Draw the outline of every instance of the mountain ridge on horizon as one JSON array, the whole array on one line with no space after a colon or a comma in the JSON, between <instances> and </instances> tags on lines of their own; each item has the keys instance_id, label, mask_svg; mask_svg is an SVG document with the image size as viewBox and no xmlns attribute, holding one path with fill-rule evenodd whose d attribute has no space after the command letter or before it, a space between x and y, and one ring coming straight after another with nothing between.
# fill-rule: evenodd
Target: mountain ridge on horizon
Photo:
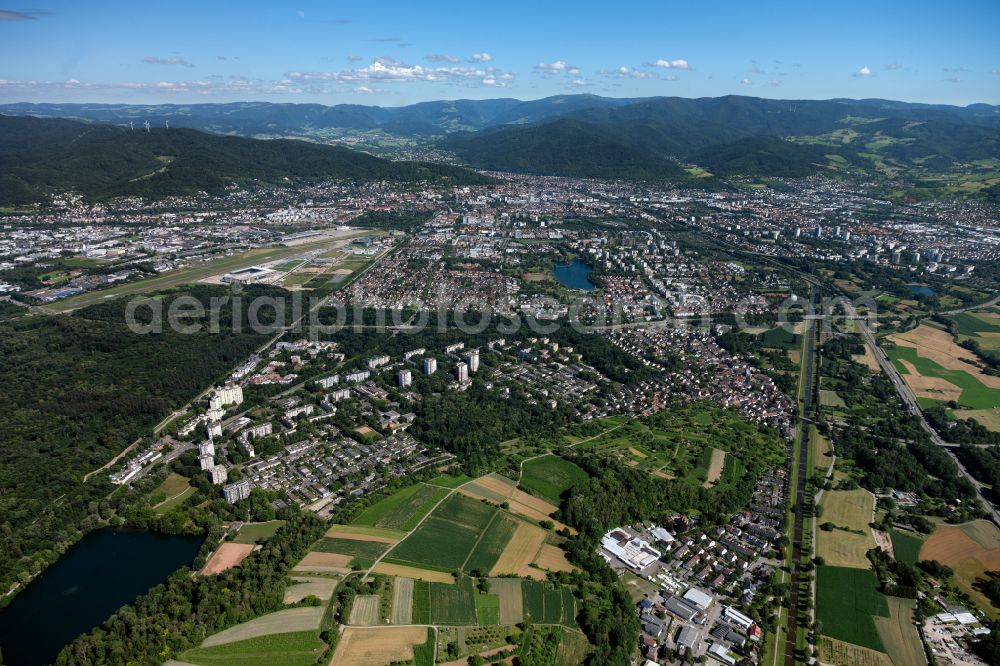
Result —
<instances>
[{"instance_id":1,"label":"mountain ridge on horizon","mask_svg":"<svg viewBox=\"0 0 1000 666\"><path fill-rule=\"evenodd\" d=\"M375 152L400 141L419 150L446 151L466 165L481 169L548 175L645 180L683 180L696 175L757 178L798 177L822 173L837 176L871 176L907 181L918 189L948 188L931 180L941 176L973 173L980 180L964 194L991 199L1000 196L1000 149L1000 106L976 104L963 107L879 99L783 100L737 95L695 98L673 97L614 98L582 94L553 96L529 101L512 99L432 101L399 107L255 102L154 105L24 103L0 105L0 114L16 114L127 126L144 123L254 138L296 138L323 144L372 145Z\"/></svg>"}]
</instances>

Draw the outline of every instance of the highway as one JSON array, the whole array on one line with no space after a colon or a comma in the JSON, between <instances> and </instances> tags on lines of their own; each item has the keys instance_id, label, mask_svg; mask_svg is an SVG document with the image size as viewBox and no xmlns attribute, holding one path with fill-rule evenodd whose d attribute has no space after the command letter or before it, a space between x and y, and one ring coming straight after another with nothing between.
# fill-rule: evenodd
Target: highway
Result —
<instances>
[{"instance_id":1,"label":"highway","mask_svg":"<svg viewBox=\"0 0 1000 666\"><path fill-rule=\"evenodd\" d=\"M849 317L854 320L860 333L872 351L885 376L889 378L903 402L912 414L916 417L935 445L944 448L954 461L965 478L969 480L977 490L981 501L995 523L1000 527L1000 513L989 497L989 488L976 480L967 470L951 449L956 448L956 444L946 442L926 419L916 400L898 371L878 344L865 319L858 316L855 307L845 301L844 305Z\"/></svg>"}]
</instances>

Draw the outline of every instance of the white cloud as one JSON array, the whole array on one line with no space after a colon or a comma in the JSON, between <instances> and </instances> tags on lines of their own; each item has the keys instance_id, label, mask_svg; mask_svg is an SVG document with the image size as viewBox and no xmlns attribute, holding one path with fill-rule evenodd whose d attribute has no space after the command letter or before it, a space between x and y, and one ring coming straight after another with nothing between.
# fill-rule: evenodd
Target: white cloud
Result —
<instances>
[{"instance_id":1,"label":"white cloud","mask_svg":"<svg viewBox=\"0 0 1000 666\"><path fill-rule=\"evenodd\" d=\"M579 76L580 72L579 68L569 64L562 60L557 60L551 63L539 63L535 65L534 69L539 72L544 76L563 75L574 76Z\"/></svg>"},{"instance_id":2,"label":"white cloud","mask_svg":"<svg viewBox=\"0 0 1000 666\"><path fill-rule=\"evenodd\" d=\"M892 62L894 63L889 63L884 66L884 69L888 71L894 71L902 69L905 66L901 63L897 62Z\"/></svg>"},{"instance_id":3,"label":"white cloud","mask_svg":"<svg viewBox=\"0 0 1000 666\"><path fill-rule=\"evenodd\" d=\"M588 87L592 84L582 79L574 79L570 81L570 86L577 88Z\"/></svg>"},{"instance_id":4,"label":"white cloud","mask_svg":"<svg viewBox=\"0 0 1000 666\"><path fill-rule=\"evenodd\" d=\"M646 67L670 68L677 69L686 69L684 70L692 69L688 61L684 59L676 59L672 60L662 59L658 59L652 62L645 63Z\"/></svg>"},{"instance_id":5,"label":"white cloud","mask_svg":"<svg viewBox=\"0 0 1000 666\"><path fill-rule=\"evenodd\" d=\"M863 66L852 75L855 77L865 77L872 76L872 70L867 66Z\"/></svg>"},{"instance_id":6,"label":"white cloud","mask_svg":"<svg viewBox=\"0 0 1000 666\"><path fill-rule=\"evenodd\" d=\"M649 72L624 66L612 70L602 70L598 73L603 76L626 79L656 79L660 77L656 72Z\"/></svg>"},{"instance_id":7,"label":"white cloud","mask_svg":"<svg viewBox=\"0 0 1000 666\"><path fill-rule=\"evenodd\" d=\"M740 80L740 84L743 85L752 85L752 81L748 78L744 78Z\"/></svg>"},{"instance_id":8,"label":"white cloud","mask_svg":"<svg viewBox=\"0 0 1000 666\"><path fill-rule=\"evenodd\" d=\"M781 85L780 81L776 79L771 79L773 80L768 81L768 85L774 87L778 87Z\"/></svg>"},{"instance_id":9,"label":"white cloud","mask_svg":"<svg viewBox=\"0 0 1000 666\"><path fill-rule=\"evenodd\" d=\"M482 52L478 53L473 53L470 59L471 62L490 62L493 60L493 56L487 52Z\"/></svg>"},{"instance_id":10,"label":"white cloud","mask_svg":"<svg viewBox=\"0 0 1000 666\"><path fill-rule=\"evenodd\" d=\"M147 56L142 59L142 62L146 64L165 65L177 65L189 68L195 67L195 65L179 57L172 57L164 58L153 56Z\"/></svg>"},{"instance_id":11,"label":"white cloud","mask_svg":"<svg viewBox=\"0 0 1000 666\"><path fill-rule=\"evenodd\" d=\"M381 56L365 67L343 70L303 72L295 71L288 73L287 78L299 83L328 82L339 84L377 82L387 83L404 82L420 82L479 83L486 85L497 85L514 79L514 73L501 71L493 67L449 66L433 66L411 65L386 56ZM493 84L483 83L487 79L495 80Z\"/></svg>"},{"instance_id":12,"label":"white cloud","mask_svg":"<svg viewBox=\"0 0 1000 666\"><path fill-rule=\"evenodd\" d=\"M424 57L426 60L432 62L445 62L453 64L457 64L460 60L456 57L445 54L430 54Z\"/></svg>"}]
</instances>

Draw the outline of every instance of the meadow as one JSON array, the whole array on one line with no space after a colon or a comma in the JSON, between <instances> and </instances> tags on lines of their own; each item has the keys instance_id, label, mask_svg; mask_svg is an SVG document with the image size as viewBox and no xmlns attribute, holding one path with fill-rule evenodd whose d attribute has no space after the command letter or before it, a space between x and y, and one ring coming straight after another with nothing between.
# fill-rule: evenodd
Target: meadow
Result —
<instances>
[{"instance_id":1,"label":"meadow","mask_svg":"<svg viewBox=\"0 0 1000 666\"><path fill-rule=\"evenodd\" d=\"M911 533L898 530L890 530L890 536L892 541L894 554L896 560L914 566L919 559L919 554L924 541L923 539Z\"/></svg>"},{"instance_id":2,"label":"meadow","mask_svg":"<svg viewBox=\"0 0 1000 666\"><path fill-rule=\"evenodd\" d=\"M816 553L824 559L826 564L839 567L854 567L866 569L870 566L866 555L867 551L877 546L869 526L871 521L874 499L871 493L862 489L847 491L826 491L821 499L822 516L816 520L818 524L831 523L836 527L831 531L817 528Z\"/></svg>"},{"instance_id":3,"label":"meadow","mask_svg":"<svg viewBox=\"0 0 1000 666\"><path fill-rule=\"evenodd\" d=\"M528 460L523 463L520 485L530 492L558 505L564 492L586 481L588 477L586 473L576 465L554 455L548 455Z\"/></svg>"}]
</instances>

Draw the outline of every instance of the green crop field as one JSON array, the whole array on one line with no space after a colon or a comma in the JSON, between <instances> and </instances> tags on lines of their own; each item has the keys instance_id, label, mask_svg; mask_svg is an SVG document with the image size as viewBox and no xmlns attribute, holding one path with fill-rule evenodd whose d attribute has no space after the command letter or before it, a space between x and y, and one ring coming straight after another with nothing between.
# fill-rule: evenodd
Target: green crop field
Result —
<instances>
[{"instance_id":1,"label":"green crop field","mask_svg":"<svg viewBox=\"0 0 1000 666\"><path fill-rule=\"evenodd\" d=\"M460 569L475 546L479 536L478 532L444 519L431 515L411 535L397 545L390 554L393 561L431 566L437 569L448 571Z\"/></svg>"},{"instance_id":2,"label":"green crop field","mask_svg":"<svg viewBox=\"0 0 1000 666\"><path fill-rule=\"evenodd\" d=\"M919 558L919 552L923 543L922 539L910 533L896 530L891 530L890 535L896 560L914 566Z\"/></svg>"},{"instance_id":3,"label":"green crop field","mask_svg":"<svg viewBox=\"0 0 1000 666\"><path fill-rule=\"evenodd\" d=\"M494 594L477 594L475 598L476 612L479 625L498 625L500 622L500 600L498 595Z\"/></svg>"},{"instance_id":4,"label":"green crop field","mask_svg":"<svg viewBox=\"0 0 1000 666\"><path fill-rule=\"evenodd\" d=\"M586 481L588 476L583 470L573 463L553 455L548 455L523 462L520 484L530 492L558 505L563 492Z\"/></svg>"},{"instance_id":5,"label":"green crop field","mask_svg":"<svg viewBox=\"0 0 1000 666\"><path fill-rule=\"evenodd\" d=\"M562 624L569 626L577 626L576 615L576 607L575 600L572 593L569 588L564 587L561 591L562 597L562 616L561 620Z\"/></svg>"},{"instance_id":6,"label":"green crop field","mask_svg":"<svg viewBox=\"0 0 1000 666\"><path fill-rule=\"evenodd\" d=\"M388 548L387 544L378 542L353 540L337 538L324 537L313 547L313 551L327 552L373 559L378 557Z\"/></svg>"},{"instance_id":7,"label":"green crop field","mask_svg":"<svg viewBox=\"0 0 1000 666\"><path fill-rule=\"evenodd\" d=\"M544 607L543 616L541 622L547 624L560 624L563 618L562 605L563 597L561 589L550 589L546 588L543 593L543 601Z\"/></svg>"},{"instance_id":8,"label":"green crop field","mask_svg":"<svg viewBox=\"0 0 1000 666\"><path fill-rule=\"evenodd\" d=\"M873 617L889 617L889 608L885 597L879 590L879 584L876 575L869 570L853 568L821 566L817 570L817 620L822 623L821 633L832 638L883 652L885 650Z\"/></svg>"},{"instance_id":9,"label":"green crop field","mask_svg":"<svg viewBox=\"0 0 1000 666\"><path fill-rule=\"evenodd\" d=\"M284 523L283 519L259 523L247 523L243 525L233 540L235 543L251 544L270 539Z\"/></svg>"},{"instance_id":10,"label":"green crop field","mask_svg":"<svg viewBox=\"0 0 1000 666\"><path fill-rule=\"evenodd\" d=\"M465 474L460 474L458 475L441 475L427 481L428 484L448 488L456 488L473 479Z\"/></svg>"},{"instance_id":11,"label":"green crop field","mask_svg":"<svg viewBox=\"0 0 1000 666\"><path fill-rule=\"evenodd\" d=\"M779 326L762 333L759 337L761 346L769 348L786 349L795 349L801 346L801 336L798 335Z\"/></svg>"},{"instance_id":12,"label":"green crop field","mask_svg":"<svg viewBox=\"0 0 1000 666\"><path fill-rule=\"evenodd\" d=\"M973 409L989 409L1000 406L1000 389L993 389L986 386L972 375L960 370L949 370L930 359L917 355L917 349L897 345L885 351L901 374L909 374L906 369L899 361L904 360L910 363L922 376L942 378L960 388L962 391L958 401L961 406Z\"/></svg>"},{"instance_id":13,"label":"green crop field","mask_svg":"<svg viewBox=\"0 0 1000 666\"><path fill-rule=\"evenodd\" d=\"M432 517L451 521L457 524L479 531L485 528L492 519L497 509L490 504L472 499L460 494L454 494L441 504L434 513Z\"/></svg>"},{"instance_id":14,"label":"green crop field","mask_svg":"<svg viewBox=\"0 0 1000 666\"><path fill-rule=\"evenodd\" d=\"M206 666L239 666L245 664L252 666L307 666L313 664L322 653L326 647L315 631L302 631L267 635L211 647L196 648L184 652L180 657L184 662Z\"/></svg>"},{"instance_id":15,"label":"green crop field","mask_svg":"<svg viewBox=\"0 0 1000 666\"><path fill-rule=\"evenodd\" d=\"M518 521L502 513L498 513L481 538L464 564L463 569L469 572L479 571L485 575L492 569L517 528Z\"/></svg>"},{"instance_id":16,"label":"green crop field","mask_svg":"<svg viewBox=\"0 0 1000 666\"><path fill-rule=\"evenodd\" d=\"M428 628L427 633L427 638L424 643L413 646L413 652L414 656L413 661L414 666L434 666L435 646L435 634L433 629Z\"/></svg>"},{"instance_id":17,"label":"green crop field","mask_svg":"<svg viewBox=\"0 0 1000 666\"><path fill-rule=\"evenodd\" d=\"M420 520L447 494L447 490L422 484L417 484L405 488L379 501L365 509L351 524L364 525L408 531L413 529Z\"/></svg>"},{"instance_id":18,"label":"green crop field","mask_svg":"<svg viewBox=\"0 0 1000 666\"><path fill-rule=\"evenodd\" d=\"M474 588L473 579L466 577L462 577L454 584L430 583L430 600L432 624L460 626L477 624L477 606L475 598L477 594Z\"/></svg>"},{"instance_id":19,"label":"green crop field","mask_svg":"<svg viewBox=\"0 0 1000 666\"><path fill-rule=\"evenodd\" d=\"M532 580L524 580L522 583L522 595L525 621L529 621L537 623L542 622L545 616L545 589L542 583Z\"/></svg>"},{"instance_id":20,"label":"green crop field","mask_svg":"<svg viewBox=\"0 0 1000 666\"><path fill-rule=\"evenodd\" d=\"M431 624L431 604L430 583L425 581L418 580L414 580L413 587L413 597L411 622L414 624Z\"/></svg>"}]
</instances>

